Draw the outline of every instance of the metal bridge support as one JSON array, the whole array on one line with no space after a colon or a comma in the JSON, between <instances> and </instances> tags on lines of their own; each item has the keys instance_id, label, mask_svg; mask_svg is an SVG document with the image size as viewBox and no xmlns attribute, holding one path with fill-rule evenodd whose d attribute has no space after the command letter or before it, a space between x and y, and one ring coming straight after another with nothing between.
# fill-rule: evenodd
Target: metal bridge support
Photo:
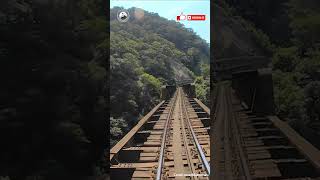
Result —
<instances>
[{"instance_id":1,"label":"metal bridge support","mask_svg":"<svg viewBox=\"0 0 320 180\"><path fill-rule=\"evenodd\" d=\"M232 86L238 95L247 107L248 109L257 114L264 115L270 115L274 114L274 104L273 89L272 72L271 68L266 68L262 69L259 69L255 71L248 71L236 73L232 74Z\"/></svg>"},{"instance_id":2,"label":"metal bridge support","mask_svg":"<svg viewBox=\"0 0 320 180\"><path fill-rule=\"evenodd\" d=\"M162 86L161 88L161 92L160 96L161 100L168 100L172 97L176 90L176 86L168 85L166 86Z\"/></svg>"},{"instance_id":3,"label":"metal bridge support","mask_svg":"<svg viewBox=\"0 0 320 180\"><path fill-rule=\"evenodd\" d=\"M193 84L186 84L182 86L182 87L184 91L187 95L189 98L195 98L196 96L195 89L195 85Z\"/></svg>"}]
</instances>

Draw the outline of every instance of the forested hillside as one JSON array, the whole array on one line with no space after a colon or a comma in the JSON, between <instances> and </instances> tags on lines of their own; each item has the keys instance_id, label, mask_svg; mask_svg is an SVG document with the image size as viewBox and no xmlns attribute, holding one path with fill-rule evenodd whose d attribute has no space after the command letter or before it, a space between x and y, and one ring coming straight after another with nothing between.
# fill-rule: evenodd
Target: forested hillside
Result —
<instances>
[{"instance_id":1,"label":"forested hillside","mask_svg":"<svg viewBox=\"0 0 320 180\"><path fill-rule=\"evenodd\" d=\"M274 73L273 74L276 109L277 114L283 119L287 121L304 136L320 148L318 139L320 132L320 43L320 1L316 0L257 0L253 1L247 0L240 1L228 0L222 0L217 3L225 7L234 16L241 16L249 25L255 29L254 32L262 32L257 35L266 49L270 49L270 57L272 61Z\"/></svg>"},{"instance_id":2,"label":"forested hillside","mask_svg":"<svg viewBox=\"0 0 320 180\"><path fill-rule=\"evenodd\" d=\"M124 135L128 130L132 128L139 118L144 115L160 101L160 87L169 84L175 84L178 80L189 79L196 80L197 86L197 93L200 99L207 103L209 98L209 45L190 29L186 28L181 24L174 21L170 21L162 17L155 13L149 12L136 8L132 8L128 9L130 16L129 21L124 23L119 22L116 17L120 7L114 7L110 13L110 29L111 27L110 36L110 93L111 113L111 125L112 145Z\"/></svg>"},{"instance_id":3,"label":"forested hillside","mask_svg":"<svg viewBox=\"0 0 320 180\"><path fill-rule=\"evenodd\" d=\"M0 155L0 179L21 180L33 179L52 180L89 179L86 177L96 177L105 172L100 162L102 158L107 145L107 104L106 100L107 88L106 82L107 78L106 64L108 43L107 36L107 26L104 11L106 6L102 0L81 0L77 1L51 0L44 1L14 0L1 0L0 5L0 139L1 144Z\"/></svg>"}]
</instances>

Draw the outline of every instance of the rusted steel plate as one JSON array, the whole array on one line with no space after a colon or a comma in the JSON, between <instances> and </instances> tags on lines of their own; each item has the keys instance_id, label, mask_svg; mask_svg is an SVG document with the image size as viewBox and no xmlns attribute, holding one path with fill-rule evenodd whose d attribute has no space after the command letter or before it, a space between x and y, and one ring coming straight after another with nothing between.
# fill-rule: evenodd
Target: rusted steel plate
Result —
<instances>
[{"instance_id":1,"label":"rusted steel plate","mask_svg":"<svg viewBox=\"0 0 320 180\"><path fill-rule=\"evenodd\" d=\"M155 107L145 116L139 121L137 125L130 130L117 144L110 150L110 159L111 161L114 156L114 155L118 153L125 145L134 135L134 134L138 132L139 130L149 119L158 109L165 101L162 101Z\"/></svg>"},{"instance_id":2,"label":"rusted steel plate","mask_svg":"<svg viewBox=\"0 0 320 180\"><path fill-rule=\"evenodd\" d=\"M310 143L302 137L286 123L280 120L278 117L274 116L268 116L268 118L272 121L275 126L281 130L283 134L287 137L292 144L298 148L301 153L305 155L308 160L313 164L318 171L320 171L320 151L316 148Z\"/></svg>"},{"instance_id":3,"label":"rusted steel plate","mask_svg":"<svg viewBox=\"0 0 320 180\"><path fill-rule=\"evenodd\" d=\"M199 100L196 98L193 99L198 103L196 104L200 104L199 105L206 113L210 115L210 109Z\"/></svg>"}]
</instances>

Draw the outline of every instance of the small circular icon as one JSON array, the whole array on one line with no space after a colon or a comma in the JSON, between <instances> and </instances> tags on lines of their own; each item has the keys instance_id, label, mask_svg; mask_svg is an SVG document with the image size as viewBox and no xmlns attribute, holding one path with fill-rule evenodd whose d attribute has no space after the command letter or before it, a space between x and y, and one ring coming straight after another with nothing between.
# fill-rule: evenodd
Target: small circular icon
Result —
<instances>
[{"instance_id":1,"label":"small circular icon","mask_svg":"<svg viewBox=\"0 0 320 180\"><path fill-rule=\"evenodd\" d=\"M122 10L118 11L117 15L117 19L121 22L127 22L128 21L130 16L128 11L126 10Z\"/></svg>"}]
</instances>

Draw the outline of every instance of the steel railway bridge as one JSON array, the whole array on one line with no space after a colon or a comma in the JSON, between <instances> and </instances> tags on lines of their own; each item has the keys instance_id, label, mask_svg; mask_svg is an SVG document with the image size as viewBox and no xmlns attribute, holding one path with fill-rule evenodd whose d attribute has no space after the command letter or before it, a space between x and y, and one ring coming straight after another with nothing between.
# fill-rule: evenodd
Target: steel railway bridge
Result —
<instances>
[{"instance_id":1,"label":"steel railway bridge","mask_svg":"<svg viewBox=\"0 0 320 180\"><path fill-rule=\"evenodd\" d=\"M274 115L273 88L271 69L267 57L239 57L219 60L212 64L214 80L212 78L211 104L210 109L195 97L194 85L187 81L179 83L175 86L168 86L162 89L162 101L140 120L110 151L110 171L111 179L121 180L132 179L195 179L226 180L313 180L320 179L320 151L301 136L286 123Z\"/></svg>"}]
</instances>

